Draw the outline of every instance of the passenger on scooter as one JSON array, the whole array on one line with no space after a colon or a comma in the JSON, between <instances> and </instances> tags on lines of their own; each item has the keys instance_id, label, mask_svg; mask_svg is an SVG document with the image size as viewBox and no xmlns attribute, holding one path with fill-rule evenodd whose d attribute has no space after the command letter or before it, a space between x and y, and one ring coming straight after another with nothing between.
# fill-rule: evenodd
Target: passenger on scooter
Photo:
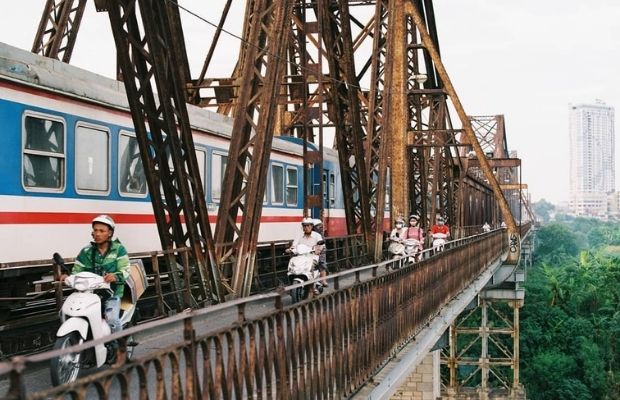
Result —
<instances>
[{"instance_id":1,"label":"passenger on scooter","mask_svg":"<svg viewBox=\"0 0 620 400\"><path fill-rule=\"evenodd\" d=\"M417 215L409 215L409 227L407 228L406 239L414 239L418 241L417 251L420 252L423 250L424 236L424 231L418 226L419 218Z\"/></svg>"},{"instance_id":2,"label":"passenger on scooter","mask_svg":"<svg viewBox=\"0 0 620 400\"><path fill-rule=\"evenodd\" d=\"M328 270L326 260L326 250L325 245L321 246L321 251L319 255L319 263L318 267L320 272L321 284L325 287L329 286L327 282L324 278L328 274ZM313 222L314 222L313 231L320 234L323 239L324 236L324 227L323 223L321 219L314 219Z\"/></svg>"},{"instance_id":3,"label":"passenger on scooter","mask_svg":"<svg viewBox=\"0 0 620 400\"><path fill-rule=\"evenodd\" d=\"M403 242L406 237L407 233L407 229L404 225L404 220L402 217L398 217L395 221L395 226L392 230L389 237L390 243L388 249L389 253L396 257L404 255L404 247Z\"/></svg>"},{"instance_id":4,"label":"passenger on scooter","mask_svg":"<svg viewBox=\"0 0 620 400\"><path fill-rule=\"evenodd\" d=\"M99 215L93 219L91 224L93 241L81 250L77 257L71 272L72 275L85 271L94 273L103 276L105 282L109 282L114 293L105 303L105 318L113 333L121 331L122 327L120 319L120 300L123 296L125 282L129 275L129 259L127 251L118 239L112 240L115 224L112 218L107 215ZM60 277L61 282L66 279L68 275L64 274Z\"/></svg>"}]
</instances>

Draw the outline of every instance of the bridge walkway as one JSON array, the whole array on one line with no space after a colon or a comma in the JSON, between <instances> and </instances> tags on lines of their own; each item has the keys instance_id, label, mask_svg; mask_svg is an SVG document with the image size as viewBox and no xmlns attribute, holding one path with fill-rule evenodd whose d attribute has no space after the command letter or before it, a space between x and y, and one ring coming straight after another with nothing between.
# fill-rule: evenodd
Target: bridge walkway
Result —
<instances>
[{"instance_id":1,"label":"bridge walkway","mask_svg":"<svg viewBox=\"0 0 620 400\"><path fill-rule=\"evenodd\" d=\"M81 398L110 398L110 389L128 398L211 398L215 399L246 398L250 393L256 398L348 398L379 390L391 391L384 385L368 385L376 374L393 362L401 349L414 347L412 354L426 355L437 339L463 308L491 278L511 249L505 229L452 241L443 252L409 265L402 260L391 260L330 275L330 287L323 295L292 305L287 291L278 291L249 297L143 324L114 335L118 340L133 335L139 338L141 351L129 362L125 362L124 341L120 340L121 353L117 364L88 375L71 384L53 388L32 386L29 371L49 366L49 359L71 351L64 350L14 358L0 364L0 398L41 399L71 395ZM73 349L86 349L98 343L93 340ZM407 368L415 366L418 359L412 356Z\"/></svg>"}]
</instances>

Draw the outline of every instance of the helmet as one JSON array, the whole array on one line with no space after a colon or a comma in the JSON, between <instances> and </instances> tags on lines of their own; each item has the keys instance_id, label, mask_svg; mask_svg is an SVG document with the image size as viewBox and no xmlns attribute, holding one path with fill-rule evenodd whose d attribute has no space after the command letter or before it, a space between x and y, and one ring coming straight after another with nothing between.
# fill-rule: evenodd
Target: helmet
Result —
<instances>
[{"instance_id":1,"label":"helmet","mask_svg":"<svg viewBox=\"0 0 620 400\"><path fill-rule=\"evenodd\" d=\"M111 217L107 215L103 214L99 215L92 220L91 225L94 225L95 223L99 223L107 225L113 232L115 228L115 223Z\"/></svg>"},{"instance_id":2,"label":"helmet","mask_svg":"<svg viewBox=\"0 0 620 400\"><path fill-rule=\"evenodd\" d=\"M402 217L398 217L397 219L396 217L395 224L404 224L405 221L404 220Z\"/></svg>"},{"instance_id":3,"label":"helmet","mask_svg":"<svg viewBox=\"0 0 620 400\"><path fill-rule=\"evenodd\" d=\"M409 220L414 219L417 221L419 221L419 217L420 216L413 214L409 216Z\"/></svg>"},{"instance_id":4,"label":"helmet","mask_svg":"<svg viewBox=\"0 0 620 400\"><path fill-rule=\"evenodd\" d=\"M313 219L313 222L314 226L318 226L323 224L322 220L320 219Z\"/></svg>"},{"instance_id":5,"label":"helmet","mask_svg":"<svg viewBox=\"0 0 620 400\"><path fill-rule=\"evenodd\" d=\"M437 218L437 222L444 222L444 218L440 216Z\"/></svg>"},{"instance_id":6,"label":"helmet","mask_svg":"<svg viewBox=\"0 0 620 400\"><path fill-rule=\"evenodd\" d=\"M303 218L301 222L302 226L305 225L310 225L314 226L315 224L315 220L311 218L307 217L308 218Z\"/></svg>"}]
</instances>

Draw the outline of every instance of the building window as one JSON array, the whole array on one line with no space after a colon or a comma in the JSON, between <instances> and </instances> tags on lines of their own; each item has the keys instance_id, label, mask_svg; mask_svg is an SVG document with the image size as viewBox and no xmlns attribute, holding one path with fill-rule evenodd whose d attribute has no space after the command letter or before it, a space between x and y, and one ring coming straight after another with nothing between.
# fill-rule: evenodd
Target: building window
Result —
<instances>
[{"instance_id":1,"label":"building window","mask_svg":"<svg viewBox=\"0 0 620 400\"><path fill-rule=\"evenodd\" d=\"M110 150L109 145L110 137L108 132L100 128L82 125L77 125L75 135L75 174L76 190L81 191L104 192L109 192L109 158Z\"/></svg>"},{"instance_id":2,"label":"building window","mask_svg":"<svg viewBox=\"0 0 620 400\"><path fill-rule=\"evenodd\" d=\"M60 120L34 115L26 115L23 122L22 182L26 189L35 189L62 190L64 186L65 156L65 132L64 123Z\"/></svg>"}]
</instances>

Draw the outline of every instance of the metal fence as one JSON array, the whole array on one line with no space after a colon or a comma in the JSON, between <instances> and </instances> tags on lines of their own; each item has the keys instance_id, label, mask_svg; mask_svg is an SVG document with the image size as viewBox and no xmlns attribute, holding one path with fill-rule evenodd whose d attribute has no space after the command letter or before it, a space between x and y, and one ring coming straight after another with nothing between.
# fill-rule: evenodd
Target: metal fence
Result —
<instances>
[{"instance_id":1,"label":"metal fence","mask_svg":"<svg viewBox=\"0 0 620 400\"><path fill-rule=\"evenodd\" d=\"M121 348L117 364L82 378L72 384L31 393L26 388L30 386L28 371L48 364L51 357L92 347L96 340L74 348L25 357L17 357L0 365L0 377L10 378L9 390L0 396L16 399L72 398L76 399L107 398L182 398L186 399L279 398L334 398L350 396L365 382L434 316L446 302L461 291L491 263L507 251L507 238L503 230L455 241L442 253L414 264L396 260L340 272L330 276L332 290L320 296L291 306L286 291L257 295L143 324L105 339L120 338ZM143 353L126 363L122 337L141 335Z\"/></svg>"}]
</instances>

